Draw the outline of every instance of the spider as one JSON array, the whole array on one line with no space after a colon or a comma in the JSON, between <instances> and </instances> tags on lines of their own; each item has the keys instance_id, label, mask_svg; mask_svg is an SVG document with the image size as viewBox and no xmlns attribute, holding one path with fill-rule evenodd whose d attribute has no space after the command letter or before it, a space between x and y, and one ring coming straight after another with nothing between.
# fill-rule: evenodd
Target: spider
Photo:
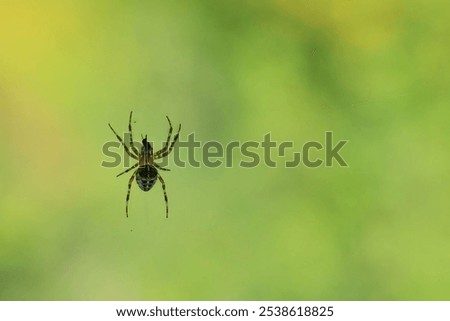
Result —
<instances>
[{"instance_id":1,"label":"spider","mask_svg":"<svg viewBox=\"0 0 450 321\"><path fill-rule=\"evenodd\" d=\"M142 147L140 151L134 146L132 135L132 110L129 117L129 126L130 140L129 142L131 149L126 145L122 139L116 132L109 123L107 123L119 141L123 146L126 153L138 162L135 165L118 174L116 178L138 167L130 178L128 184L128 189L126 199L126 217L128 217L128 205L132 184L135 178L137 183L141 190L148 191L153 187L157 179L161 182L165 200L166 208L166 218L168 218L168 200L165 183L158 171L158 169L164 171L170 171L170 169L164 168L154 162L154 160L168 156L178 139L181 128L181 123L179 126L178 131L175 135L173 140L171 143L172 130L173 130L171 122L168 116L166 116L169 123L169 131L167 139L162 149L153 154L153 146L147 139L147 135L142 138Z\"/></svg>"}]
</instances>

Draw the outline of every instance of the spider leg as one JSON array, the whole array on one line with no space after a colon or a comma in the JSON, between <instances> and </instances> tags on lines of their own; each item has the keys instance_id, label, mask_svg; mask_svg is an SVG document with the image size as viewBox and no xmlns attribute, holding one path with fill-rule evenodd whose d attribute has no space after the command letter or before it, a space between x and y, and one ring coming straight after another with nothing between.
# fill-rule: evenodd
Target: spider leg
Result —
<instances>
[{"instance_id":1,"label":"spider leg","mask_svg":"<svg viewBox=\"0 0 450 321\"><path fill-rule=\"evenodd\" d=\"M115 176L117 177L121 176L121 175L126 173L137 167L139 164L140 163L136 163L136 164L129 168L117 175Z\"/></svg>"},{"instance_id":2,"label":"spider leg","mask_svg":"<svg viewBox=\"0 0 450 321\"><path fill-rule=\"evenodd\" d=\"M171 122L168 116L165 117L167 118L169 125L169 131L167 139L163 147L163 149L166 149L170 142L173 129Z\"/></svg>"},{"instance_id":3,"label":"spider leg","mask_svg":"<svg viewBox=\"0 0 450 321\"><path fill-rule=\"evenodd\" d=\"M122 139L116 132L108 122L108 124L109 126L113 132L116 136L119 141L123 146L127 154L131 157L137 160L139 158L136 155L132 154L128 148L125 144Z\"/></svg>"},{"instance_id":4,"label":"spider leg","mask_svg":"<svg viewBox=\"0 0 450 321\"><path fill-rule=\"evenodd\" d=\"M128 219L128 204L130 196L131 188L134 178L135 180L136 172L134 172L132 176L130 178L128 184L128 189L126 199L126 216Z\"/></svg>"},{"instance_id":5,"label":"spider leg","mask_svg":"<svg viewBox=\"0 0 450 321\"><path fill-rule=\"evenodd\" d=\"M154 158L157 159L167 156L172 150L176 142L178 141L179 135L181 128L181 124L180 124L177 132L174 137L174 139L171 144L169 148L165 150L158 151Z\"/></svg>"},{"instance_id":6,"label":"spider leg","mask_svg":"<svg viewBox=\"0 0 450 321\"><path fill-rule=\"evenodd\" d=\"M157 156L164 151L167 150L167 146L168 147L170 142L173 129L171 122L168 116L166 116L167 119L169 123L169 131L167 139L164 145L163 144L163 148L156 153L155 156Z\"/></svg>"},{"instance_id":7,"label":"spider leg","mask_svg":"<svg viewBox=\"0 0 450 321\"><path fill-rule=\"evenodd\" d=\"M162 185L162 187L164 194L165 201L166 207L166 218L168 218L168 199L166 190L165 183L162 177L158 174L158 178Z\"/></svg>"},{"instance_id":8,"label":"spider leg","mask_svg":"<svg viewBox=\"0 0 450 321\"><path fill-rule=\"evenodd\" d=\"M133 139L132 136L132 115L133 111L130 112L129 121L129 126L130 140L130 144L131 148L136 155L139 155L139 151L138 150L134 145Z\"/></svg>"},{"instance_id":9,"label":"spider leg","mask_svg":"<svg viewBox=\"0 0 450 321\"><path fill-rule=\"evenodd\" d=\"M155 163L151 164L157 168L157 169L165 171L170 171L170 169L168 168L164 168L159 165Z\"/></svg>"}]
</instances>

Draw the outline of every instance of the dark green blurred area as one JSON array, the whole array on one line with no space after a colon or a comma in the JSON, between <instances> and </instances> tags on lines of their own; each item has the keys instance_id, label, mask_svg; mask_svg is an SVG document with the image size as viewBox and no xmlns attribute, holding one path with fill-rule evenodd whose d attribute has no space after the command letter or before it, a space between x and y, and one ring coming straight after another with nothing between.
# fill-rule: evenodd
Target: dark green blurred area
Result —
<instances>
[{"instance_id":1,"label":"dark green blurred area","mask_svg":"<svg viewBox=\"0 0 450 321\"><path fill-rule=\"evenodd\" d=\"M445 1L214 1L151 1L93 2L86 1L4 2L0 3L0 134L2 138L0 161L0 300L450 300L449 106L450 4ZM269 131L277 141L292 140L298 148L309 140L323 141L325 131L333 131L336 139L350 140L341 153L351 167L283 168L176 168L164 174L170 199L170 219L164 219L164 198L159 184L147 194L133 186L128 220L124 212L128 177L114 178L123 168L101 168L103 143L115 139L106 124L110 121L119 132L126 131L128 111L134 110L136 135L145 134L160 143L167 135L166 115L183 126L181 140L193 131L201 141L260 140Z\"/></svg>"}]
</instances>

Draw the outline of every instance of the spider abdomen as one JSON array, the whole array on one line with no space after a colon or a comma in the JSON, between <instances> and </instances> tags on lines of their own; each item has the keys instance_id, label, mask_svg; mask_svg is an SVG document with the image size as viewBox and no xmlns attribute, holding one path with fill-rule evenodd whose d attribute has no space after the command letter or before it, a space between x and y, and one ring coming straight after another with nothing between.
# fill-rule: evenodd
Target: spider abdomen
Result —
<instances>
[{"instance_id":1,"label":"spider abdomen","mask_svg":"<svg viewBox=\"0 0 450 321\"><path fill-rule=\"evenodd\" d=\"M136 181L141 190L145 191L149 191L155 184L157 179L158 173L156 169L152 166L148 165L144 165L137 170L136 177Z\"/></svg>"}]
</instances>

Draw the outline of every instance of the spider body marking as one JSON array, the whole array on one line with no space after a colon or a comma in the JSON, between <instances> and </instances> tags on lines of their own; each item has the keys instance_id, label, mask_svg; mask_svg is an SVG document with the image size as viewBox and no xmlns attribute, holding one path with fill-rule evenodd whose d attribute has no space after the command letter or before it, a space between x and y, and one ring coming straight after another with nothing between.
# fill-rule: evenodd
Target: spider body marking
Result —
<instances>
[{"instance_id":1,"label":"spider body marking","mask_svg":"<svg viewBox=\"0 0 450 321\"><path fill-rule=\"evenodd\" d=\"M136 172L136 181L141 190L145 191L145 192L150 190L155 184L157 180L158 176L158 174L157 170L153 167L149 165L145 165L143 166L139 166L139 167Z\"/></svg>"},{"instance_id":2,"label":"spider body marking","mask_svg":"<svg viewBox=\"0 0 450 321\"><path fill-rule=\"evenodd\" d=\"M132 135L132 128L131 124L132 116L132 110L129 117L129 128L130 140L129 142L130 148L126 145L122 139L115 131L109 123L108 125L124 148L125 152L131 157L137 161L137 163L131 167L117 175L117 177L130 171L136 168L129 180L128 185L128 189L126 199L126 217L128 217L128 204L130 196L131 188L134 178L141 190L148 191L155 185L157 178L161 183L166 205L166 218L168 218L168 200L165 183L162 177L158 172L158 170L168 171L171 169L164 168L154 162L154 160L165 157L171 152L178 139L181 128L181 123L179 126L178 131L175 135L173 140L171 143L172 127L169 117L166 117L169 123L169 133L166 141L162 149L158 151L154 154L152 144L147 140L147 136L142 137L142 147L140 151L134 146Z\"/></svg>"}]
</instances>

